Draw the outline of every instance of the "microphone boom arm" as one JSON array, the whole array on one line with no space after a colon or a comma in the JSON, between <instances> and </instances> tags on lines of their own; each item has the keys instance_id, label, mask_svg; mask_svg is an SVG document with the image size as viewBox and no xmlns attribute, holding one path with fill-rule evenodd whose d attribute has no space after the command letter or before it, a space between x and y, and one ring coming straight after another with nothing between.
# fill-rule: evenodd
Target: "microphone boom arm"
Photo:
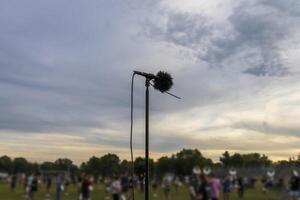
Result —
<instances>
[{"instance_id":1,"label":"microphone boom arm","mask_svg":"<svg viewBox=\"0 0 300 200\"><path fill-rule=\"evenodd\" d=\"M167 91L163 92L173 97L178 99L182 99L182 98L178 96ZM155 86L151 83L149 84L153 87Z\"/></svg>"}]
</instances>

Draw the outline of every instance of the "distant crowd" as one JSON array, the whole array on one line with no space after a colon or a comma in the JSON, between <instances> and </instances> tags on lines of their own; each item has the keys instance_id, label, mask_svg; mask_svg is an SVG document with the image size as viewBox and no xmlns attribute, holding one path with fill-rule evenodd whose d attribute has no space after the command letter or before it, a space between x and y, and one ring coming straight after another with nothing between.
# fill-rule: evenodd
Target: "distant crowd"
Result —
<instances>
[{"instance_id":1,"label":"distant crowd","mask_svg":"<svg viewBox=\"0 0 300 200\"><path fill-rule=\"evenodd\" d=\"M286 184L284 179L274 179L275 173L271 171L263 177L258 178L238 176L236 170L230 170L228 174L224 176L218 176L209 169L202 170L198 167L195 167L190 175L179 177L171 173L159 178L155 174L151 180L151 194L154 198L158 198L158 190L160 187L163 191L165 200L171 200L170 192L178 192L181 187L188 187L189 195L191 200L219 200L221 196L225 200L230 200L233 192L236 192L239 198L243 199L245 195L245 191L249 188L253 188L259 184L261 191L267 197L269 191L275 189L283 194L283 199L292 200L298 200L300 197L300 179L297 171L294 170ZM14 192L17 184L22 184L24 188L24 196L31 200L35 200L36 193L40 187L45 187L45 198L50 200L50 192L55 186L55 200L62 200L62 194L69 195L69 188L70 184L76 185L78 200L90 200L95 184L103 183L105 187L105 199L122 200L133 200L133 191L144 192L145 184L144 174L135 175L132 177L129 173L125 173L119 176L107 177L101 177L95 180L93 176L85 174L76 177L72 177L67 173L53 173L51 174L33 174L28 176L22 175L14 175L8 176L5 180L10 186L12 192Z\"/></svg>"}]
</instances>

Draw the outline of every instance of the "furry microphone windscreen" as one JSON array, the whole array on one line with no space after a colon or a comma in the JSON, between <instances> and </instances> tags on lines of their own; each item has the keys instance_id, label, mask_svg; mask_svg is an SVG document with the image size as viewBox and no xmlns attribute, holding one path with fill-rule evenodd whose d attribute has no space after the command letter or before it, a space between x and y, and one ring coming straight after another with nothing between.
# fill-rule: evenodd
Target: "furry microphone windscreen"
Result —
<instances>
[{"instance_id":1,"label":"furry microphone windscreen","mask_svg":"<svg viewBox=\"0 0 300 200\"><path fill-rule=\"evenodd\" d=\"M159 71L157 74L155 79L154 80L154 88L158 90L163 93L164 92L168 91L172 87L173 83L173 79L169 73L163 71Z\"/></svg>"}]
</instances>

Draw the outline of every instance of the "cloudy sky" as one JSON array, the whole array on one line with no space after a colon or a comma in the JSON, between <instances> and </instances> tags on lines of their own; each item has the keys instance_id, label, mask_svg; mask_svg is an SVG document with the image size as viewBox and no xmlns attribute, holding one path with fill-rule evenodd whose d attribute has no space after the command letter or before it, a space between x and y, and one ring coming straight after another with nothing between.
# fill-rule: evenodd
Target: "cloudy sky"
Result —
<instances>
[{"instance_id":1,"label":"cloudy sky","mask_svg":"<svg viewBox=\"0 0 300 200\"><path fill-rule=\"evenodd\" d=\"M79 163L94 155L99 156L109 152L116 153L122 158L129 158L130 81L133 69L155 73L159 70L171 72L175 84L171 91L184 99L178 100L151 89L151 156L155 158L173 153L183 148L197 148L206 155L216 160L220 154L226 150L239 153L254 152L265 153L274 160L283 159L297 155L300 151L300 69L298 65L300 60L300 0L143 0L96 0L82 1L52 0L37 1L0 0L0 152L13 157L22 156L34 161L53 160L58 157L69 157ZM142 155L144 141L144 79L137 76L134 89L135 111L134 146L136 155Z\"/></svg>"}]
</instances>

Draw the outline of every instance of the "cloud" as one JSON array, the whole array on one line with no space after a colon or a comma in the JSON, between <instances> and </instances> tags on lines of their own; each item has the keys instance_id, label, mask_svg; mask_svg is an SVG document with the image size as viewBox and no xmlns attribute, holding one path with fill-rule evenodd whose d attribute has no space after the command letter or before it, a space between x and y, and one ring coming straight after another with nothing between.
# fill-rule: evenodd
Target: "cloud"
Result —
<instances>
[{"instance_id":1,"label":"cloud","mask_svg":"<svg viewBox=\"0 0 300 200\"><path fill-rule=\"evenodd\" d=\"M112 118L108 111L127 109L128 104L127 91L129 84L126 80L120 78L123 70L119 68L116 74L116 68L118 64L112 56L116 52L111 44L117 38L115 28L122 28L122 20L118 20L118 25L109 23L110 17L107 12L102 12L109 3L91 2L87 4L75 3L71 5L66 2L57 2L47 1L42 4L31 1L20 3L4 3L1 7L1 16L0 25L3 27L0 40L1 45L0 54L1 73L0 80L2 91L2 99L7 103L0 105L2 110L7 112L1 116L0 129L5 129L33 132L39 131L64 130L70 131L79 128L79 131L88 126L104 126L103 118ZM115 20L121 15L118 11L126 8L128 4L124 3L117 6L110 7L111 11L115 13ZM64 8L67 4L70 10L66 12ZM15 14L8 11L13 9ZM104 36L111 33L111 36Z\"/></svg>"},{"instance_id":2,"label":"cloud","mask_svg":"<svg viewBox=\"0 0 300 200\"><path fill-rule=\"evenodd\" d=\"M296 16L300 16L300 5L299 1L295 0L289 0L285 1L277 0L262 0L262 4L273 7L277 9L282 12L287 13L289 15Z\"/></svg>"},{"instance_id":3,"label":"cloud","mask_svg":"<svg viewBox=\"0 0 300 200\"><path fill-rule=\"evenodd\" d=\"M130 102L130 78L133 70L137 70L155 73L159 70L169 71L174 78L174 86L171 92L183 97L180 101L151 89L151 150L157 155L173 152L184 147L197 147L213 156L225 149L237 151L256 150L274 152L271 147L265 147L256 139L246 133L255 132L256 136L267 130L259 137L266 139L268 135L279 137L285 134L296 137L296 126L286 119L297 119L299 114L298 101L299 75L297 71L299 44L299 15L296 1L263 0L257 1L195 1L187 3L180 0L146 1L100 1L92 0L88 2L47 1L39 2L29 0L25 2L1 2L0 11L0 91L0 135L10 144L2 147L2 152L30 156L25 150L31 146L38 151L48 141L52 141L50 147L41 152L32 153L32 158L37 159L46 151L54 157L64 151L73 158L81 160L94 152L118 152L125 156L128 151ZM135 131L134 140L137 151L141 154L144 144L144 80L138 76L135 81ZM58 150L54 148L65 141L70 141L66 147ZM280 144L282 148L289 149L290 140L286 145ZM247 123L246 128L242 126L240 122ZM14 142L7 136L17 138ZM244 134L244 143L239 142ZM79 145L82 152L75 149ZM21 143L26 139L26 144Z\"/></svg>"},{"instance_id":4,"label":"cloud","mask_svg":"<svg viewBox=\"0 0 300 200\"><path fill-rule=\"evenodd\" d=\"M167 10L163 16L161 22L151 21L151 18L145 21L145 32L148 37L185 47L192 50L198 58L212 66L227 67L231 67L233 60L239 60L239 70L244 73L259 76L283 76L287 74L289 70L284 60L281 55L282 47L281 43L289 38L299 25L299 21L298 16L288 11L282 13L282 10L286 10L287 5L296 4L291 1L283 3L278 3L278 1L253 1L249 2L243 1L236 5L232 4L230 15L224 17L224 21L216 20L214 16L208 16L203 14L183 12L176 10Z\"/></svg>"},{"instance_id":5,"label":"cloud","mask_svg":"<svg viewBox=\"0 0 300 200\"><path fill-rule=\"evenodd\" d=\"M232 125L232 128L237 129L242 129L259 132L259 133L263 133L269 135L282 135L291 136L300 137L300 132L299 134L300 127L298 126L291 126L291 125L286 127L277 125L270 124L267 122L262 122L249 121L245 122L240 122Z\"/></svg>"},{"instance_id":6,"label":"cloud","mask_svg":"<svg viewBox=\"0 0 300 200\"><path fill-rule=\"evenodd\" d=\"M260 65L258 66L251 67L243 72L259 76L281 76L286 74L288 69L282 62L280 55L280 42L287 38L291 35L293 28L290 28L292 21L289 19L291 18L289 14L284 14L274 9L270 6L264 6L259 2L254 4L240 5L234 9L234 14L228 18L238 34L236 41L237 40L244 45L248 45L250 48L254 48L260 51L258 55L260 60L256 65ZM285 21L289 18L288 22Z\"/></svg>"}]
</instances>

